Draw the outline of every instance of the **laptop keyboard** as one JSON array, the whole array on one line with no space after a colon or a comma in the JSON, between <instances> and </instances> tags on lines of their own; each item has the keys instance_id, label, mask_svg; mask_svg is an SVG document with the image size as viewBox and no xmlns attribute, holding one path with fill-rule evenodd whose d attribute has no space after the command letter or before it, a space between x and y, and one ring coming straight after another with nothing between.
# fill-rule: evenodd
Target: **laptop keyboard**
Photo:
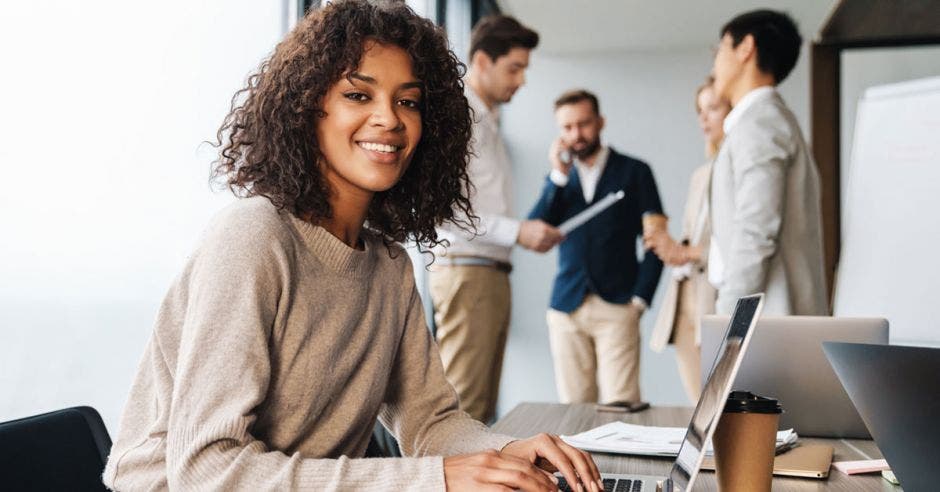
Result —
<instances>
[{"instance_id":1,"label":"laptop keyboard","mask_svg":"<svg viewBox=\"0 0 940 492\"><path fill-rule=\"evenodd\" d=\"M604 492L640 492L642 488L642 480L617 479L607 478L602 480L604 487ZM566 481L563 477L560 477L558 487L561 492L576 492Z\"/></svg>"}]
</instances>

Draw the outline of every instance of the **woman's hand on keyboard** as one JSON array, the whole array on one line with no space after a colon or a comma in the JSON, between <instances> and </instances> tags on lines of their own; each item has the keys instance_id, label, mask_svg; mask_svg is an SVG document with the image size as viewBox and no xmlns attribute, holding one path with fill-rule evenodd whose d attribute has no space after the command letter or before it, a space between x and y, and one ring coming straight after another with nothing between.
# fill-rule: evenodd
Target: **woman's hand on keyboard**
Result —
<instances>
[{"instance_id":1,"label":"woman's hand on keyboard","mask_svg":"<svg viewBox=\"0 0 940 492\"><path fill-rule=\"evenodd\" d=\"M533 463L511 455L500 453L494 450L444 458L444 472L446 489L450 492L459 491L470 491L477 492L494 490L503 491L521 490L526 491L557 491L557 479L551 474L537 467Z\"/></svg>"},{"instance_id":2,"label":"woman's hand on keyboard","mask_svg":"<svg viewBox=\"0 0 940 492\"><path fill-rule=\"evenodd\" d=\"M559 436L543 433L530 438L511 442L504 447L501 453L508 454L521 458L548 471L560 471L574 491L578 489L578 485L583 484L583 492L599 492L604 490L599 471L590 454L573 447L563 441Z\"/></svg>"}]
</instances>

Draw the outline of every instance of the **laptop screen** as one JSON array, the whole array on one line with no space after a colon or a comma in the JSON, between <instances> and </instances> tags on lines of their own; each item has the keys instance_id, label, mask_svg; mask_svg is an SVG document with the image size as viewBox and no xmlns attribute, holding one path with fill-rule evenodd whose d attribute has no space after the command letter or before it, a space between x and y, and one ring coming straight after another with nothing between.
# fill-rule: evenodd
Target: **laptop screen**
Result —
<instances>
[{"instance_id":1,"label":"laptop screen","mask_svg":"<svg viewBox=\"0 0 940 492\"><path fill-rule=\"evenodd\" d=\"M725 341L718 353L690 422L676 460L669 475L675 489L682 491L690 490L705 455L705 446L711 439L727 398L729 394L763 304L763 293L740 298L731 317L725 337Z\"/></svg>"}]
</instances>

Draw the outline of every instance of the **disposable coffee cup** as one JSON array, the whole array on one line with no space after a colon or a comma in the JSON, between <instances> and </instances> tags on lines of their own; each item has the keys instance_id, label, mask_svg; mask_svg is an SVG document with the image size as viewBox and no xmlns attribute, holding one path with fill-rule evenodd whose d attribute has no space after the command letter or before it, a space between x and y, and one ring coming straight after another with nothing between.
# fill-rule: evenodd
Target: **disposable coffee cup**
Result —
<instances>
[{"instance_id":1,"label":"disposable coffee cup","mask_svg":"<svg viewBox=\"0 0 940 492\"><path fill-rule=\"evenodd\" d=\"M713 443L718 485L721 492L770 492L771 488L776 442L776 435L782 410L777 400L759 396L743 391L734 391L728 398L713 437Z\"/></svg>"},{"instance_id":2,"label":"disposable coffee cup","mask_svg":"<svg viewBox=\"0 0 940 492\"><path fill-rule=\"evenodd\" d=\"M666 231L668 220L666 216L660 213L652 212L645 212L642 217L643 236L649 236L652 232Z\"/></svg>"}]
</instances>

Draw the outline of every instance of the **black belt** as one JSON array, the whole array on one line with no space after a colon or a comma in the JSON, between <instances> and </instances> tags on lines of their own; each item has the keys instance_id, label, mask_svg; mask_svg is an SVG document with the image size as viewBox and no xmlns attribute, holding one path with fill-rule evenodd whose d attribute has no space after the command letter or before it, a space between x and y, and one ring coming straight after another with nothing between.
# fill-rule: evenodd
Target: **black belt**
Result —
<instances>
[{"instance_id":1,"label":"black belt","mask_svg":"<svg viewBox=\"0 0 940 492\"><path fill-rule=\"evenodd\" d=\"M473 256L456 256L454 257L438 257L435 261L434 265L447 266L480 266L494 268L505 273L511 273L513 267L510 263L489 258Z\"/></svg>"}]
</instances>

